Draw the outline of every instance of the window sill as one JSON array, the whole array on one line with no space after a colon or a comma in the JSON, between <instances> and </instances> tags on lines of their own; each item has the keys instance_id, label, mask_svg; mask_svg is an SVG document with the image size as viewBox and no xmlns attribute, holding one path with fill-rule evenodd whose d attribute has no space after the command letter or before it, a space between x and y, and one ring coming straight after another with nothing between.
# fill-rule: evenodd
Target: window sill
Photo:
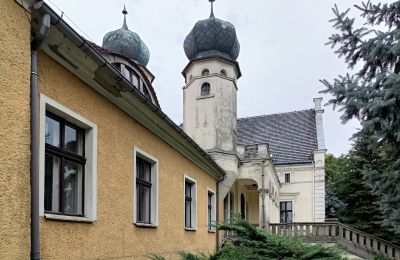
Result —
<instances>
[{"instance_id":1,"label":"window sill","mask_svg":"<svg viewBox=\"0 0 400 260\"><path fill-rule=\"evenodd\" d=\"M208 233L216 233L216 230L215 229L211 229L211 231L209 228Z\"/></svg>"},{"instance_id":2,"label":"window sill","mask_svg":"<svg viewBox=\"0 0 400 260\"><path fill-rule=\"evenodd\" d=\"M150 228L157 228L158 226L157 224L153 224L139 223L134 223L137 227Z\"/></svg>"},{"instance_id":3,"label":"window sill","mask_svg":"<svg viewBox=\"0 0 400 260\"><path fill-rule=\"evenodd\" d=\"M93 223L95 220L83 217L71 216L64 215L50 214L44 214L45 219L52 220L67 221L74 222L78 222Z\"/></svg>"},{"instance_id":4,"label":"window sill","mask_svg":"<svg viewBox=\"0 0 400 260\"><path fill-rule=\"evenodd\" d=\"M198 230L195 228L191 228L185 227L185 231L189 231L194 232Z\"/></svg>"},{"instance_id":5,"label":"window sill","mask_svg":"<svg viewBox=\"0 0 400 260\"><path fill-rule=\"evenodd\" d=\"M199 96L198 95L197 100L211 98L215 97L215 95L208 95L206 96Z\"/></svg>"}]
</instances>

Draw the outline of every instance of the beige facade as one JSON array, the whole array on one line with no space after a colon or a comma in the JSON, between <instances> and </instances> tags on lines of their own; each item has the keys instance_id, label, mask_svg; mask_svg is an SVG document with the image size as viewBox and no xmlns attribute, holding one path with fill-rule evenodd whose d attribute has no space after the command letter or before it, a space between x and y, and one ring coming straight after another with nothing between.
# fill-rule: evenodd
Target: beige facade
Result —
<instances>
[{"instance_id":1,"label":"beige facade","mask_svg":"<svg viewBox=\"0 0 400 260\"><path fill-rule=\"evenodd\" d=\"M41 51L39 57L40 93L45 95L96 124L98 129L98 138L97 207L97 219L94 223L66 222L42 219L41 224L41 238L43 259L62 259L127 258L143 258L147 255L156 254L172 257L182 250L209 252L215 250L216 237L214 233L209 233L207 229L207 187L216 191L216 180L212 177L189 161L183 156L93 90ZM136 227L133 223L133 197L132 180L134 166L133 155L134 146L157 158L159 165L159 223L157 228ZM197 210L198 226L196 231L184 231L184 193L183 186L184 175L189 176L197 181Z\"/></svg>"},{"instance_id":2,"label":"beige facade","mask_svg":"<svg viewBox=\"0 0 400 260\"><path fill-rule=\"evenodd\" d=\"M30 24L21 7L15 1L2 0L0 11L0 87L1 91L0 98L0 175L0 259L29 259L30 250L30 187L29 183L30 163L30 118L29 97L30 91L29 87L30 71Z\"/></svg>"},{"instance_id":3,"label":"beige facade","mask_svg":"<svg viewBox=\"0 0 400 260\"><path fill-rule=\"evenodd\" d=\"M92 214L89 218L51 215L43 212L43 201L41 201L40 238L42 259L147 259L148 255L161 255L174 260L181 250L208 253L215 251L217 234L208 230L208 193L217 191L218 168L199 151L197 147L179 136L179 132L160 119L144 119L148 116L155 118L155 113L146 108L129 93L123 95L137 105L135 114L130 106L109 96L110 92L101 92L82 79L89 74L77 74L67 65L76 64L81 66L80 60L85 60L85 73L91 71L94 75L87 77L93 79L95 74L94 62L66 42L67 38L61 38L55 25L50 31L49 42L43 45L47 48L39 51L38 62L40 111L40 118L35 119L43 132L45 109L74 123L72 114L84 119L96 128L94 139L96 150L91 151L91 171L95 173L93 181ZM30 254L30 124L30 36L31 26L24 13L31 15L14 1L3 1L0 15L2 22L0 28L1 41L0 70L3 76L0 81L2 92L0 96L0 131L2 152L0 158L2 166L0 177L0 228L1 232L0 259L28 259ZM150 227L145 227L134 223L135 205L134 180L135 150L150 156L157 161L157 223ZM196 224L194 230L185 230L184 213L184 176L196 182ZM65 63L52 57L48 53L56 54L46 47L59 40L65 44L58 46L60 52L64 52ZM41 188L43 194L44 145L40 148ZM151 73L145 70L144 74L152 81ZM168 129L169 133L157 129ZM41 144L44 136L41 132Z\"/></svg>"}]
</instances>

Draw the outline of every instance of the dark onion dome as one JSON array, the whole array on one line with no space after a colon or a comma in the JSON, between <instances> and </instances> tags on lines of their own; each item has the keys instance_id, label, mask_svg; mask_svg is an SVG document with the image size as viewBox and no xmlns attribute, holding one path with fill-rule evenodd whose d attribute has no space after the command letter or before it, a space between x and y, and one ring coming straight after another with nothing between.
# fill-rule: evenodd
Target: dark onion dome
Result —
<instances>
[{"instance_id":1,"label":"dark onion dome","mask_svg":"<svg viewBox=\"0 0 400 260\"><path fill-rule=\"evenodd\" d=\"M236 61L239 55L240 49L240 45L238 41L235 28L231 23L215 18L213 13L213 9L211 9L211 14L209 19L198 21L192 30L186 38L184 42L184 50L186 55L189 60L196 59L219 56L234 61Z\"/></svg>"},{"instance_id":2,"label":"dark onion dome","mask_svg":"<svg viewBox=\"0 0 400 260\"><path fill-rule=\"evenodd\" d=\"M122 28L114 31L109 32L104 36L103 41L102 47L106 49L111 52L119 54L134 61L143 66L145 66L149 63L150 55L148 48L138 35L138 34L129 30L126 21L126 16L127 12L124 6L123 15L124 13L124 22Z\"/></svg>"}]
</instances>

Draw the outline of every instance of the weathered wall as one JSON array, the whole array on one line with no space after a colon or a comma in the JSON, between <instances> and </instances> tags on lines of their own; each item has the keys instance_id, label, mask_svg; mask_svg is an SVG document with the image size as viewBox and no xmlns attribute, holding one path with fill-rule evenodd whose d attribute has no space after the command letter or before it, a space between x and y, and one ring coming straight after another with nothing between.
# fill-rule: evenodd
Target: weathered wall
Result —
<instances>
[{"instance_id":1,"label":"weathered wall","mask_svg":"<svg viewBox=\"0 0 400 260\"><path fill-rule=\"evenodd\" d=\"M29 106L30 56L30 24L22 8L16 2L9 0L0 0L0 91L0 188L0 259L29 259L30 251L30 191L29 187L30 173L30 110Z\"/></svg>"},{"instance_id":2,"label":"weathered wall","mask_svg":"<svg viewBox=\"0 0 400 260\"><path fill-rule=\"evenodd\" d=\"M41 219L41 238L43 259L80 259L109 258L144 259L147 254L156 254L165 256L169 259L176 259L176 253L182 250L207 252L215 250L216 242L216 234L207 232L207 186L216 191L216 180L196 166L171 147L154 135L62 67L44 53L40 53L39 59L40 85L40 92L46 95L96 124L98 128L98 175L97 198L97 221L93 224L55 221ZM132 223L133 197L132 185L133 151L134 145L158 159L159 165L159 226L155 228L138 228ZM188 175L197 181L197 231L184 231L184 195L183 186L184 175Z\"/></svg>"},{"instance_id":3,"label":"weathered wall","mask_svg":"<svg viewBox=\"0 0 400 260\"><path fill-rule=\"evenodd\" d=\"M314 200L313 196L314 184L314 172L313 165L309 165L289 166L281 166L277 167L277 172L282 184L279 200L282 201L293 201L293 206L294 210L293 221L296 222L314 222ZM291 173L291 183L284 183L284 173Z\"/></svg>"}]
</instances>

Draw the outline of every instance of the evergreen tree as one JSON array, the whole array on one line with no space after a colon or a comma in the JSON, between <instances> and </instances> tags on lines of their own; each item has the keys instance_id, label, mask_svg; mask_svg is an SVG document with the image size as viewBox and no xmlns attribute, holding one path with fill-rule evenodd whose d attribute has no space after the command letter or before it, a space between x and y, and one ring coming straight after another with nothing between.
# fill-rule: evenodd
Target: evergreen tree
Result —
<instances>
[{"instance_id":1,"label":"evergreen tree","mask_svg":"<svg viewBox=\"0 0 400 260\"><path fill-rule=\"evenodd\" d=\"M355 117L360 121L362 128L356 135L375 136L377 141L367 148L371 153L382 152L391 163L387 164L384 168L365 169L366 179L379 199L380 209L384 215L384 219L381 224L400 234L400 43L400 1L396 1L389 4L373 4L369 1L359 6L354 6L361 11L361 16L365 21L364 26L356 28L355 19L347 17L349 10L340 13L336 5L333 9L335 18L331 20L334 24L333 26L338 32L331 36L328 43L334 48L339 57L344 57L352 74L340 76L331 83L326 80L321 81L327 86L323 93L329 93L334 96L328 103L339 107L343 113L342 117L343 123Z\"/></svg>"},{"instance_id":2,"label":"evergreen tree","mask_svg":"<svg viewBox=\"0 0 400 260\"><path fill-rule=\"evenodd\" d=\"M325 161L325 169L326 179L325 177L326 185L326 195L325 199L326 201L325 205L326 209L326 216L329 218L337 218L339 209L346 205L338 198L337 193L337 189L336 185L343 174L347 171L346 162L346 157L343 155L337 158L331 154L327 154Z\"/></svg>"},{"instance_id":3,"label":"evergreen tree","mask_svg":"<svg viewBox=\"0 0 400 260\"><path fill-rule=\"evenodd\" d=\"M376 142L372 136L360 135L355 140L354 145L345 159L345 170L341 171L335 179L336 196L344 203L344 207L339 208L338 215L340 220L356 228L371 234L392 240L393 236L386 228L382 228L379 224L383 219L383 215L377 203L378 199L377 195L373 194L373 190L364 179L364 170L367 169L373 170L382 168L385 168L386 160L381 157L381 153L375 151L371 151L367 148Z\"/></svg>"}]
</instances>

